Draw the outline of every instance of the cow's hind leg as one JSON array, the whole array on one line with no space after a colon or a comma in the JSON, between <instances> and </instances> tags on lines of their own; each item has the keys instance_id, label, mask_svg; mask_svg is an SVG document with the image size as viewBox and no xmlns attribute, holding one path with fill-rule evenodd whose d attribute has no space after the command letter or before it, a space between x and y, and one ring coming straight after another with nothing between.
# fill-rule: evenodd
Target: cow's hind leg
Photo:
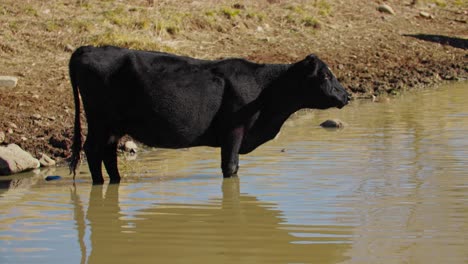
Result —
<instances>
[{"instance_id":1,"label":"cow's hind leg","mask_svg":"<svg viewBox=\"0 0 468 264\"><path fill-rule=\"evenodd\" d=\"M117 153L117 148L118 140L116 139L112 139L112 141L107 142L107 143L104 148L104 155L103 159L106 170L110 178L110 183L119 183L121 178L118 170Z\"/></svg>"},{"instance_id":2,"label":"cow's hind leg","mask_svg":"<svg viewBox=\"0 0 468 264\"><path fill-rule=\"evenodd\" d=\"M88 162L88 165L92 176L93 184L102 184L104 181L102 173L102 162L104 162L105 168L109 175L111 183L120 183L120 177L117 165L117 147L118 139L110 135L110 133L104 133L103 134L101 130L99 133L94 132L89 132L84 147Z\"/></svg>"},{"instance_id":3,"label":"cow's hind leg","mask_svg":"<svg viewBox=\"0 0 468 264\"><path fill-rule=\"evenodd\" d=\"M87 159L89 168L92 178L94 184L103 184L104 181L102 173L103 150L103 146L95 135L91 133L89 133L86 140L84 145L84 149Z\"/></svg>"}]
</instances>

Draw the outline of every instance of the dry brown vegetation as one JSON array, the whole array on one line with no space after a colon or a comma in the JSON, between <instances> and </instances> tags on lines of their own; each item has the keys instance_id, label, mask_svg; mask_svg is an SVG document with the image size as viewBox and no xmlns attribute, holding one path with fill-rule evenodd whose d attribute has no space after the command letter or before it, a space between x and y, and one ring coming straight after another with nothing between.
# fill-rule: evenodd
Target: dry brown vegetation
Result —
<instances>
[{"instance_id":1,"label":"dry brown vegetation","mask_svg":"<svg viewBox=\"0 0 468 264\"><path fill-rule=\"evenodd\" d=\"M43 152L62 158L68 156L69 140L73 117L73 104L68 78L67 63L73 48L83 45L114 45L138 49L159 50L202 58L214 59L226 57L242 57L259 62L276 62L289 63L303 58L306 54L316 53L327 62L345 86L357 97L368 97L383 94L397 94L404 90L436 83L441 81L467 78L467 65L468 3L463 0L445 1L441 0L413 1L388 0L384 2L394 8L396 15L383 14L376 10L381 1L337 0L268 0L248 1L202 0L196 1L120 0L2 0L0 7L0 75L13 75L19 77L19 86L13 89L0 89L0 131L9 131L5 142L15 142L35 154ZM435 37L430 41L408 36L404 34L426 34ZM434 18L420 17L421 10L430 13ZM31 116L39 113L40 118Z\"/></svg>"}]
</instances>

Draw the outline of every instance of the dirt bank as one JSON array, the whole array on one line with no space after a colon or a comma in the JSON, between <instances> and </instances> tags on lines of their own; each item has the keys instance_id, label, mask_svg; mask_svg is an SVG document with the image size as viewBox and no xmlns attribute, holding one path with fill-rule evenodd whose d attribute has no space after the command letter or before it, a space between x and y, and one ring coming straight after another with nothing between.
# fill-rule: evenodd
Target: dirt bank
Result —
<instances>
[{"instance_id":1,"label":"dirt bank","mask_svg":"<svg viewBox=\"0 0 468 264\"><path fill-rule=\"evenodd\" d=\"M380 1L339 0L291 1L271 0L230 2L209 0L193 1L125 1L71 0L27 1L3 0L0 9L0 75L11 75L20 78L16 88L0 88L0 130L6 133L5 143L16 143L37 157L42 152L60 161L69 156L73 122L73 100L68 78L67 63L73 48L87 44L101 45L110 44L140 49L154 49L203 58L243 57L258 62L289 63L303 58L306 54L315 53L328 63L345 87L351 91L355 98L369 98L373 96L398 94L402 91L434 85L445 80L467 79L468 75L468 23L468 3L464 1L415 1L383 1L395 11L394 15L377 11Z\"/></svg>"}]
</instances>

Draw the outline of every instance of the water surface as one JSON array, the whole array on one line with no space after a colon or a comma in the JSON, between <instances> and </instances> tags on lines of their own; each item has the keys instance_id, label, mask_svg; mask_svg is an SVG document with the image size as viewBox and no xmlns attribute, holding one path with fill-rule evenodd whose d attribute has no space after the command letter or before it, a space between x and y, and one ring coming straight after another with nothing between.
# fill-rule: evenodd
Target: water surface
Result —
<instances>
[{"instance_id":1,"label":"water surface","mask_svg":"<svg viewBox=\"0 0 468 264\"><path fill-rule=\"evenodd\" d=\"M120 185L91 186L89 174L84 165L75 186L64 168L0 178L0 263L187 263L468 263L468 83L458 83L378 103L356 102L340 110L308 111L296 114L285 125L279 138L261 147L252 153L241 157L240 179L222 180L219 165L219 149L195 148L188 150L157 150L140 153L136 160L120 162L121 170L126 176ZM328 118L339 118L348 124L343 130L326 130L317 125ZM63 175L63 180L48 182L43 180L44 175Z\"/></svg>"}]
</instances>

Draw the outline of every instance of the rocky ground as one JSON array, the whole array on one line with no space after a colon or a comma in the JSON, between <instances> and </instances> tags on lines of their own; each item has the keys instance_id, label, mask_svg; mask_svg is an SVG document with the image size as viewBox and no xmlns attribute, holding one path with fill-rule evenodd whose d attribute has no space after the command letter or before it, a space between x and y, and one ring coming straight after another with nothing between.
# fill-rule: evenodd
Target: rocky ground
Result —
<instances>
[{"instance_id":1,"label":"rocky ground","mask_svg":"<svg viewBox=\"0 0 468 264\"><path fill-rule=\"evenodd\" d=\"M60 162L66 160L70 152L74 112L72 93L68 77L67 64L73 48L87 44L109 44L142 49L155 49L202 58L242 57L258 62L290 63L303 58L306 54L315 53L329 64L342 83L356 99L397 95L404 91L432 86L444 81L465 80L468 76L468 3L464 1L402 1L398 0L378 1L340 0L290 1L272 0L228 2L207 0L178 2L174 1L114 1L72 0L28 1L4 0L0 9L0 74L19 78L16 87L0 87L0 139L4 143L15 143L39 158L43 152Z\"/></svg>"}]
</instances>

